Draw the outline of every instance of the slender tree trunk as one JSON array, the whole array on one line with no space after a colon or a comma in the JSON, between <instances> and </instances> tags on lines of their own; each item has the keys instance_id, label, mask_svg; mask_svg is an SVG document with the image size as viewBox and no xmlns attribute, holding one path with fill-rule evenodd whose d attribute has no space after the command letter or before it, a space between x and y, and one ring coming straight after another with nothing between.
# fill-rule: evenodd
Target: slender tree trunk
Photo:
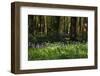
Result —
<instances>
[{"instance_id":1,"label":"slender tree trunk","mask_svg":"<svg viewBox=\"0 0 100 76\"><path fill-rule=\"evenodd\" d=\"M42 16L38 17L40 18L40 32L42 36Z\"/></svg>"},{"instance_id":2,"label":"slender tree trunk","mask_svg":"<svg viewBox=\"0 0 100 76\"><path fill-rule=\"evenodd\" d=\"M44 25L45 23L44 31L47 36L47 18L48 17L44 16Z\"/></svg>"},{"instance_id":3,"label":"slender tree trunk","mask_svg":"<svg viewBox=\"0 0 100 76\"><path fill-rule=\"evenodd\" d=\"M77 40L79 40L80 30L80 25L79 21L80 23L80 18L78 16L77 21L77 26L76 24L77 30L76 28L77 33L76 31L77 36Z\"/></svg>"},{"instance_id":4,"label":"slender tree trunk","mask_svg":"<svg viewBox=\"0 0 100 76\"><path fill-rule=\"evenodd\" d=\"M83 41L84 37L84 18L81 18L81 41Z\"/></svg>"},{"instance_id":5,"label":"slender tree trunk","mask_svg":"<svg viewBox=\"0 0 100 76\"><path fill-rule=\"evenodd\" d=\"M68 29L67 27L68 32L68 36L70 36L70 32L71 24L71 17L68 17Z\"/></svg>"},{"instance_id":6,"label":"slender tree trunk","mask_svg":"<svg viewBox=\"0 0 100 76\"><path fill-rule=\"evenodd\" d=\"M86 27L86 42L88 39L88 18L86 18L85 29Z\"/></svg>"},{"instance_id":7,"label":"slender tree trunk","mask_svg":"<svg viewBox=\"0 0 100 76\"><path fill-rule=\"evenodd\" d=\"M65 28L64 26L65 30L65 33L68 34L68 31L69 27L68 29L69 23L68 17L65 17Z\"/></svg>"},{"instance_id":8,"label":"slender tree trunk","mask_svg":"<svg viewBox=\"0 0 100 76\"><path fill-rule=\"evenodd\" d=\"M75 17L71 17L71 22L70 33L71 33L70 36L71 40L76 40L76 27L77 23L76 25L77 22L77 18Z\"/></svg>"},{"instance_id":9,"label":"slender tree trunk","mask_svg":"<svg viewBox=\"0 0 100 76\"><path fill-rule=\"evenodd\" d=\"M59 34L63 34L64 26L64 22L63 24L64 20L64 17L60 17L59 28Z\"/></svg>"},{"instance_id":10,"label":"slender tree trunk","mask_svg":"<svg viewBox=\"0 0 100 76\"><path fill-rule=\"evenodd\" d=\"M33 32L34 30L34 36L36 33L36 16L34 16L33 23L34 24L33 27L34 27Z\"/></svg>"}]
</instances>

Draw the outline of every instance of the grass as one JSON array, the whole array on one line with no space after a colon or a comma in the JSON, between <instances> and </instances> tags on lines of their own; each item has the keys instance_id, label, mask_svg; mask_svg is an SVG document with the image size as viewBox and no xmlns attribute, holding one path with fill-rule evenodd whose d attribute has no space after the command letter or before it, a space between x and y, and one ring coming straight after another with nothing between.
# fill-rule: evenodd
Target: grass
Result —
<instances>
[{"instance_id":1,"label":"grass","mask_svg":"<svg viewBox=\"0 0 100 76\"><path fill-rule=\"evenodd\" d=\"M28 51L28 60L46 60L61 59L70 59L83 58L87 58L88 56L88 52L87 43L82 43L76 42L78 43L72 43L64 45L65 44L58 42L54 42L56 43L46 43L45 47L41 48L29 48Z\"/></svg>"}]
</instances>

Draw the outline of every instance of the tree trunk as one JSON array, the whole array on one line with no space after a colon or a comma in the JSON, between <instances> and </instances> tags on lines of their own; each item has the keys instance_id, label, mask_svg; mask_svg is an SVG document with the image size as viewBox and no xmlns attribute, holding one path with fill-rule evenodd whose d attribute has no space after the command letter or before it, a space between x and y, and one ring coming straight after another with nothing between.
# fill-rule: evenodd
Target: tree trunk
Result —
<instances>
[{"instance_id":1,"label":"tree trunk","mask_svg":"<svg viewBox=\"0 0 100 76\"><path fill-rule=\"evenodd\" d=\"M47 36L47 18L48 17L44 16L44 25L45 23L44 31Z\"/></svg>"},{"instance_id":2,"label":"tree trunk","mask_svg":"<svg viewBox=\"0 0 100 76\"><path fill-rule=\"evenodd\" d=\"M63 34L64 26L64 17L60 17L59 28L59 34Z\"/></svg>"},{"instance_id":3,"label":"tree trunk","mask_svg":"<svg viewBox=\"0 0 100 76\"><path fill-rule=\"evenodd\" d=\"M84 37L84 18L81 18L81 41L83 41Z\"/></svg>"},{"instance_id":4,"label":"tree trunk","mask_svg":"<svg viewBox=\"0 0 100 76\"><path fill-rule=\"evenodd\" d=\"M70 32L70 36L71 40L76 40L76 31L77 19L76 17L71 17L71 23Z\"/></svg>"}]
</instances>

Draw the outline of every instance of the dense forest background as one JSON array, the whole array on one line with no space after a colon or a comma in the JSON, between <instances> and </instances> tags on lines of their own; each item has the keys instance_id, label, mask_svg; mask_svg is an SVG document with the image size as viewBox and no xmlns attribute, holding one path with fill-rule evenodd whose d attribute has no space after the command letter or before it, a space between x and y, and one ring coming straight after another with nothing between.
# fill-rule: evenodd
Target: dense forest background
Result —
<instances>
[{"instance_id":1,"label":"dense forest background","mask_svg":"<svg viewBox=\"0 0 100 76\"><path fill-rule=\"evenodd\" d=\"M82 42L87 41L87 37L88 25L88 18L86 17L72 17L56 16L37 16L29 15L28 18L29 22L28 22L29 24L28 31L29 29L28 33L29 31L28 36L29 34L28 38L29 37L28 41L31 42L36 42L40 43L45 42L49 42L58 41L65 42L70 40L74 41L78 41Z\"/></svg>"},{"instance_id":2,"label":"dense forest background","mask_svg":"<svg viewBox=\"0 0 100 76\"><path fill-rule=\"evenodd\" d=\"M53 43L58 42L57 44L59 43L65 45L67 44L80 42L81 43L85 43L87 42L88 32L88 18L86 17L77 17L61 16L50 16L34 15L28 15L28 47L31 48L41 48L45 47L47 43L51 43L55 44Z\"/></svg>"}]
</instances>

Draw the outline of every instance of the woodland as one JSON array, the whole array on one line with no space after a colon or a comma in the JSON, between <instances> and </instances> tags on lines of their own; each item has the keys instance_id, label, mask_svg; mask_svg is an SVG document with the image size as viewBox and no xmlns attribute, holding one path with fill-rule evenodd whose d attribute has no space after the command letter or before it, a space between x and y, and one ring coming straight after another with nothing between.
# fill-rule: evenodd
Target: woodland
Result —
<instances>
[{"instance_id":1,"label":"woodland","mask_svg":"<svg viewBox=\"0 0 100 76\"><path fill-rule=\"evenodd\" d=\"M63 16L52 16L36 15L28 15L28 59L31 60L45 60L62 59L70 59L83 58L87 58L88 56L88 49L87 45L88 39L87 41L88 37L88 18L86 17L79 17Z\"/></svg>"}]
</instances>

